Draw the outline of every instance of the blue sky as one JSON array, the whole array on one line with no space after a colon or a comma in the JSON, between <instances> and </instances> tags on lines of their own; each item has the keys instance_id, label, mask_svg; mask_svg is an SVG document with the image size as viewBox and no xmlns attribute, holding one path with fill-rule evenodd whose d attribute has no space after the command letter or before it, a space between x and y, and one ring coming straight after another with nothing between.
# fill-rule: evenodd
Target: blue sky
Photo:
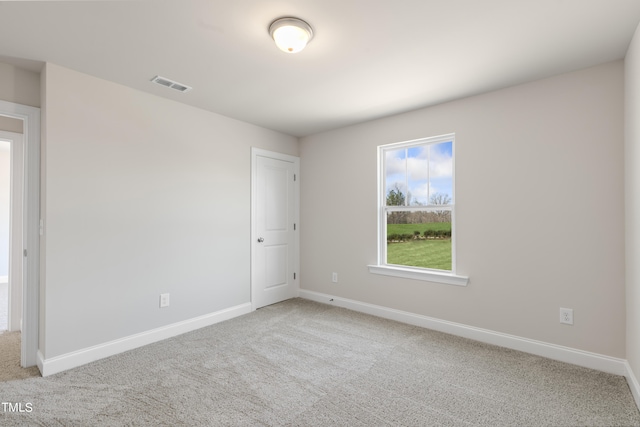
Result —
<instances>
[{"instance_id":1,"label":"blue sky","mask_svg":"<svg viewBox=\"0 0 640 427\"><path fill-rule=\"evenodd\" d=\"M424 146L387 150L385 160L385 172L386 194L397 186L406 196L408 192L411 197L411 204L427 204L430 196L436 193L444 193L453 199L453 162L452 153L453 145L451 141Z\"/></svg>"}]
</instances>

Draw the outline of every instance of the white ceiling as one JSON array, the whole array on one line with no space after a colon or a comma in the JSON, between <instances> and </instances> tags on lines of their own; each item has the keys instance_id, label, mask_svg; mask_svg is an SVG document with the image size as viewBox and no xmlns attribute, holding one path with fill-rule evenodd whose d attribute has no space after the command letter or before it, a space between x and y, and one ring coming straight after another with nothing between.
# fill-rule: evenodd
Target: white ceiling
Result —
<instances>
[{"instance_id":1,"label":"white ceiling","mask_svg":"<svg viewBox=\"0 0 640 427\"><path fill-rule=\"evenodd\" d=\"M9 61L13 58L49 62L261 126L297 136L302 136L475 94L623 58L640 18L640 0L155 0L117 1L2 1L0 9L0 60ZM268 25L281 16L296 16L311 23L316 37L303 52L291 56L278 50L268 35ZM182 94L148 82L157 74L193 87L192 91Z\"/></svg>"}]
</instances>

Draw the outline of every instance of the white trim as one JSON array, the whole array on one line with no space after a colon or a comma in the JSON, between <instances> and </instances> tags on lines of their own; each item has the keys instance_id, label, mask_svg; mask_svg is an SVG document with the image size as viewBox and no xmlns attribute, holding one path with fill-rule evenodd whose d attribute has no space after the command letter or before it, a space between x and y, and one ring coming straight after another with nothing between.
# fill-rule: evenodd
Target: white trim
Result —
<instances>
[{"instance_id":1,"label":"white trim","mask_svg":"<svg viewBox=\"0 0 640 427\"><path fill-rule=\"evenodd\" d=\"M254 147L251 147L251 228L250 232L251 238L251 247L250 254L251 272L250 287L252 312L256 307L257 288L255 278L257 273L254 269L256 265L256 243L258 238L256 221L257 213L257 162L257 157L263 157L290 162L294 164L296 178L294 184L294 221L296 224L296 232L294 238L294 264L293 269L296 274L296 279L294 280L295 290L295 297L299 296L300 272L300 165L300 158L295 156L280 153Z\"/></svg>"},{"instance_id":2,"label":"white trim","mask_svg":"<svg viewBox=\"0 0 640 427\"><path fill-rule=\"evenodd\" d=\"M227 320L246 314L251 313L251 303L246 303L216 312L133 335L76 351L51 358L45 359L39 351L37 364L43 376L48 376L98 360L140 347Z\"/></svg>"},{"instance_id":3,"label":"white trim","mask_svg":"<svg viewBox=\"0 0 640 427\"><path fill-rule=\"evenodd\" d=\"M8 284L8 276L0 276L0 284Z\"/></svg>"},{"instance_id":4,"label":"white trim","mask_svg":"<svg viewBox=\"0 0 640 427\"><path fill-rule=\"evenodd\" d=\"M386 265L369 265L368 267L370 273L375 274L398 277L418 280L434 282L460 286L467 286L469 279L467 276L460 276L455 274L443 272L425 270L414 268L397 267Z\"/></svg>"},{"instance_id":5,"label":"white trim","mask_svg":"<svg viewBox=\"0 0 640 427\"><path fill-rule=\"evenodd\" d=\"M627 360L558 345L511 335L407 312L357 301L305 290L300 290L300 297L322 303L329 304L380 317L430 329L478 341L528 353L564 362L621 376L628 376Z\"/></svg>"},{"instance_id":6,"label":"white trim","mask_svg":"<svg viewBox=\"0 0 640 427\"><path fill-rule=\"evenodd\" d=\"M36 365L39 340L39 297L40 275L40 237L39 233L40 211L40 109L37 108L0 100L0 115L23 120L24 150L24 208L23 213L24 219L23 226L24 234L23 240L24 248L29 252L23 267L23 320L21 330L21 367L28 367Z\"/></svg>"},{"instance_id":7,"label":"white trim","mask_svg":"<svg viewBox=\"0 0 640 427\"><path fill-rule=\"evenodd\" d=\"M625 376L630 389L635 401L637 407L640 409L640 385L628 361L625 361L625 365L626 371Z\"/></svg>"},{"instance_id":8,"label":"white trim","mask_svg":"<svg viewBox=\"0 0 640 427\"><path fill-rule=\"evenodd\" d=\"M382 145L378 146L377 159L378 213L378 238L377 265L370 267L370 273L410 278L421 280L466 286L466 281L460 280L464 276L457 276L456 246L455 207L456 203L455 188L455 133L441 135ZM387 237L387 213L393 211L430 211L445 208L451 212L451 270L449 275L453 277L453 280L436 280L443 276L438 273L434 275L416 267L399 270L392 264L387 264L387 252L388 248ZM387 186L385 170L386 166L386 152L403 148L408 149L414 147L429 146L450 141L452 152L452 185L451 204L441 206L428 204L417 206L386 206ZM405 171L405 180L409 179L408 171ZM430 164L427 168L427 174L430 175ZM410 192L406 181L407 187L405 191ZM386 266L391 268L383 270Z\"/></svg>"}]
</instances>

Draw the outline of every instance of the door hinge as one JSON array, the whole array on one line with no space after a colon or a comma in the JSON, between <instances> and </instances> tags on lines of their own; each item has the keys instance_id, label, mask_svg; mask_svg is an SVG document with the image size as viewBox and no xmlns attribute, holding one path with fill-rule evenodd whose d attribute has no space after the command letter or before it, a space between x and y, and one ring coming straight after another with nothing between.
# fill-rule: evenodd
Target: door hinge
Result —
<instances>
[{"instance_id":1,"label":"door hinge","mask_svg":"<svg viewBox=\"0 0 640 427\"><path fill-rule=\"evenodd\" d=\"M296 174L293 175L294 180L295 182L297 177Z\"/></svg>"},{"instance_id":2,"label":"door hinge","mask_svg":"<svg viewBox=\"0 0 640 427\"><path fill-rule=\"evenodd\" d=\"M294 281L296 278L296 274L294 271L293 277L294 275Z\"/></svg>"},{"instance_id":3,"label":"door hinge","mask_svg":"<svg viewBox=\"0 0 640 427\"><path fill-rule=\"evenodd\" d=\"M23 253L25 258L26 256L27 258L27 249L24 249Z\"/></svg>"},{"instance_id":4,"label":"door hinge","mask_svg":"<svg viewBox=\"0 0 640 427\"><path fill-rule=\"evenodd\" d=\"M294 222L293 226L294 232L296 229L296 225Z\"/></svg>"}]
</instances>

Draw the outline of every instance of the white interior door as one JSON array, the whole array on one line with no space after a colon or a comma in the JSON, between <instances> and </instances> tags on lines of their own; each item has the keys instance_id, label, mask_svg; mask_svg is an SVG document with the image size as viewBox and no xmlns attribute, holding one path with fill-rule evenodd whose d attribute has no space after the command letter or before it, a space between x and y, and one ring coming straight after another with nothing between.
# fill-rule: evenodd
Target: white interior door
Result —
<instances>
[{"instance_id":1,"label":"white interior door","mask_svg":"<svg viewBox=\"0 0 640 427\"><path fill-rule=\"evenodd\" d=\"M299 264L299 229L298 224L299 188L298 183L299 159L295 157L254 149L252 153L253 160L252 187L252 304L255 309L298 296L299 288L298 268Z\"/></svg>"}]
</instances>

